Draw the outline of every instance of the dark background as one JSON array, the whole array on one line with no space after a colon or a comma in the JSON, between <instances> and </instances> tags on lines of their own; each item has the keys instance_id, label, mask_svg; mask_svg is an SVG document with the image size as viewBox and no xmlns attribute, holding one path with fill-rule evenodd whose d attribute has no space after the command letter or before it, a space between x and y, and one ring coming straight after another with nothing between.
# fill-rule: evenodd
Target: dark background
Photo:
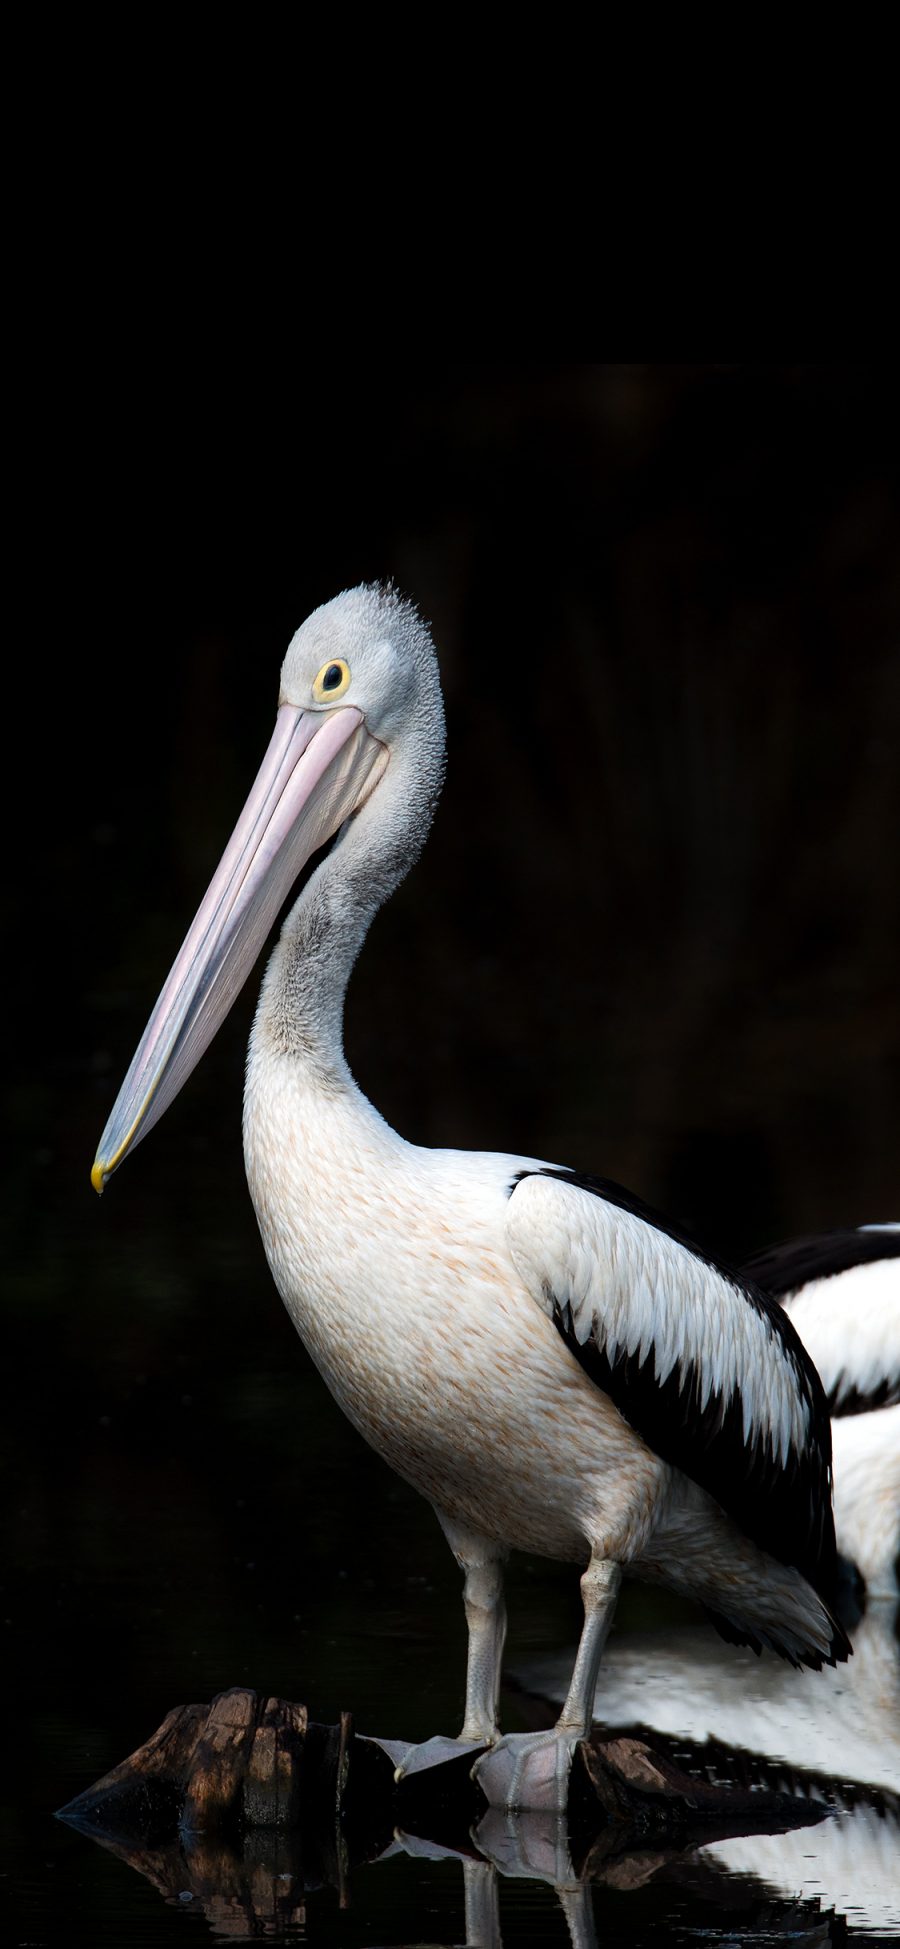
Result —
<instances>
[{"instance_id":1,"label":"dark background","mask_svg":"<svg viewBox=\"0 0 900 1949\"><path fill-rule=\"evenodd\" d=\"M870 365L490 365L319 369L272 402L194 371L97 355L56 380L53 411L37 415L25 473L24 620L12 654L25 686L8 691L7 1157L4 1208L7 1531L3 1628L27 1779L8 1818L44 1840L44 1814L142 1739L175 1701L243 1682L305 1699L321 1719L350 1704L366 1728L416 1736L454 1728L462 1695L464 1637L455 1570L428 1509L367 1454L315 1377L270 1284L244 1183L240 1146L241 1073L255 982L178 1102L97 1203L88 1181L95 1145L150 1007L236 817L271 732L280 660L293 630L313 606L359 580L392 576L432 622L449 712L449 782L425 856L373 930L351 988L347 1048L364 1090L411 1140L521 1150L619 1178L733 1258L778 1236L899 1215L900 512L897 375ZM514 1570L512 1656L575 1625L565 1573L528 1563Z\"/></svg>"}]
</instances>

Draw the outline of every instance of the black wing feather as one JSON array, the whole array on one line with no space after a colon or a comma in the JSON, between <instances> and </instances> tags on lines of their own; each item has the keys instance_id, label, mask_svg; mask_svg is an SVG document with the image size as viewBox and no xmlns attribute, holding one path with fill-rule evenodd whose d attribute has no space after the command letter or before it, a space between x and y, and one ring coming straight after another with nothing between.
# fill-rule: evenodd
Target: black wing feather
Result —
<instances>
[{"instance_id":1,"label":"black wing feather","mask_svg":"<svg viewBox=\"0 0 900 1949\"><path fill-rule=\"evenodd\" d=\"M900 1230L887 1227L844 1228L823 1234L806 1236L765 1248L744 1265L743 1272L769 1293L782 1300L790 1298L809 1283L839 1275L862 1265L900 1258ZM895 1360L892 1367L876 1385L860 1389L842 1374L827 1393L830 1416L844 1418L900 1404L900 1360ZM852 1335L852 1322L848 1320L848 1333Z\"/></svg>"},{"instance_id":2,"label":"black wing feather","mask_svg":"<svg viewBox=\"0 0 900 1949\"><path fill-rule=\"evenodd\" d=\"M831 1497L831 1433L826 1399L819 1377L791 1322L779 1306L748 1277L725 1266L655 1211L611 1180L560 1169L518 1174L547 1176L575 1186L628 1211L675 1240L721 1274L764 1317L781 1354L789 1364L809 1413L809 1438L802 1452L791 1447L784 1467L761 1430L750 1444L744 1438L742 1396L738 1388L728 1400L715 1391L702 1409L703 1375L698 1362L678 1362L662 1384L657 1378L653 1358L619 1350L613 1362L594 1340L578 1343L566 1295L553 1295L555 1324L575 1358L651 1448L710 1493L749 1537L778 1560L797 1567L827 1603L833 1597L838 1576Z\"/></svg>"},{"instance_id":3,"label":"black wing feather","mask_svg":"<svg viewBox=\"0 0 900 1949\"><path fill-rule=\"evenodd\" d=\"M845 1228L822 1234L806 1236L771 1246L755 1254L742 1267L743 1274L771 1295L780 1296L793 1292L812 1281L837 1275L862 1264L900 1257L900 1231L874 1228Z\"/></svg>"}]
</instances>

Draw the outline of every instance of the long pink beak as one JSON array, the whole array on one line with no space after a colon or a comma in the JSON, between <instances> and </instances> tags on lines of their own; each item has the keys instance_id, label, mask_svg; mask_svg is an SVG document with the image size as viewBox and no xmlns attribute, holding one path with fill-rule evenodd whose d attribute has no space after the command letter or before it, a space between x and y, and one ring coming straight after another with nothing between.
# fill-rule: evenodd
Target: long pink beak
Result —
<instances>
[{"instance_id":1,"label":"long pink beak","mask_svg":"<svg viewBox=\"0 0 900 1949\"><path fill-rule=\"evenodd\" d=\"M97 1193L128 1152L168 1108L221 1025L256 960L288 892L311 854L330 839L368 794L388 759L385 748L368 733L361 712L349 705L324 714L307 713L288 703L281 704L269 748L234 832L156 1004L104 1131L91 1175Z\"/></svg>"}]
</instances>

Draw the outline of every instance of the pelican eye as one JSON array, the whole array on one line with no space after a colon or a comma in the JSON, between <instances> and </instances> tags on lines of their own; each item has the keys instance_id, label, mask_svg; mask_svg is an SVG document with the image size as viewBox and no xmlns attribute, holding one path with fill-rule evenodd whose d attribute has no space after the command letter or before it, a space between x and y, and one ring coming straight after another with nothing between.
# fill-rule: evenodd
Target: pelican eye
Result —
<instances>
[{"instance_id":1,"label":"pelican eye","mask_svg":"<svg viewBox=\"0 0 900 1949\"><path fill-rule=\"evenodd\" d=\"M346 662L340 659L335 659L322 667L315 679L312 687L314 699L320 702L331 701L344 693L350 683L350 669Z\"/></svg>"}]
</instances>

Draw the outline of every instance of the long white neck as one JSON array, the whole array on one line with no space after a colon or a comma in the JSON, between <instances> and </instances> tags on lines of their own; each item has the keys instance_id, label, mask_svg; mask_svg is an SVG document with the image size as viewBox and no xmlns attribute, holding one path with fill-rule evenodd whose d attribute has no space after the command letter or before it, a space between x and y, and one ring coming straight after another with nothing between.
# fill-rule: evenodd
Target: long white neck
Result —
<instances>
[{"instance_id":1,"label":"long white neck","mask_svg":"<svg viewBox=\"0 0 900 1949\"><path fill-rule=\"evenodd\" d=\"M407 872L424 844L442 783L444 764L444 723L436 666L429 664L418 706L401 735L391 745L388 767L366 803L344 828L305 886L289 914L265 974L250 1043L249 1071L272 1055L293 1058L304 1073L305 1087L356 1089L343 1051L343 1012L348 981L373 917Z\"/></svg>"}]
</instances>

